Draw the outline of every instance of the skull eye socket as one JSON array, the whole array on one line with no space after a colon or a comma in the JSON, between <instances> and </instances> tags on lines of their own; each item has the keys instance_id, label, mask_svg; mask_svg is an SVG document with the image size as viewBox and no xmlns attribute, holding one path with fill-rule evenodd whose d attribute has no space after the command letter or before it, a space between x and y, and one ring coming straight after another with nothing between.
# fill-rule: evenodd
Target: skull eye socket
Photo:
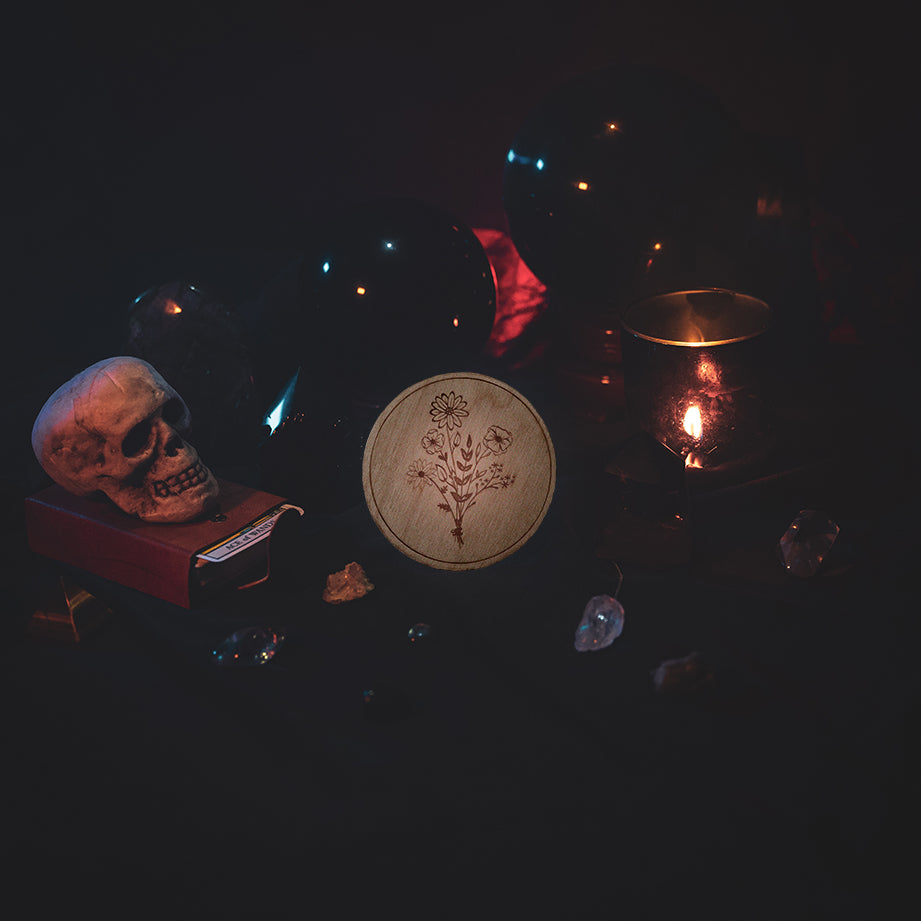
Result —
<instances>
[{"instance_id":1,"label":"skull eye socket","mask_svg":"<svg viewBox=\"0 0 921 921\"><path fill-rule=\"evenodd\" d=\"M137 455L147 444L152 428L152 424L150 420L144 420L133 427L124 438L122 444L122 452L124 456L131 457Z\"/></svg>"},{"instance_id":2,"label":"skull eye socket","mask_svg":"<svg viewBox=\"0 0 921 921\"><path fill-rule=\"evenodd\" d=\"M177 397L173 397L166 402L163 407L161 413L162 417L168 424L173 425L180 421L184 414L184 407L182 401Z\"/></svg>"}]
</instances>

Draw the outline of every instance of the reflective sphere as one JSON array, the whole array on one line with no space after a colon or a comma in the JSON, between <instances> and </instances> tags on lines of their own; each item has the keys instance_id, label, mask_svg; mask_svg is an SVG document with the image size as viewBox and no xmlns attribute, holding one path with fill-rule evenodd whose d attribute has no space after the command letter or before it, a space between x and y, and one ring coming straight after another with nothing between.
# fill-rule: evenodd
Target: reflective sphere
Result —
<instances>
[{"instance_id":1,"label":"reflective sphere","mask_svg":"<svg viewBox=\"0 0 921 921\"><path fill-rule=\"evenodd\" d=\"M589 301L593 310L616 301L646 266L673 250L672 241L685 241L696 232L699 216L714 188L721 188L724 172L738 158L739 131L714 97L684 78L670 72L650 69L613 67L574 80L547 96L526 119L508 151L505 164L503 198L512 239L528 266L554 294L563 293L574 302ZM685 251L684 261L694 257Z\"/></svg>"},{"instance_id":2,"label":"reflective sphere","mask_svg":"<svg viewBox=\"0 0 921 921\"><path fill-rule=\"evenodd\" d=\"M496 287L493 273L483 248L472 231L457 219L428 204L410 199L390 198L351 207L317 230L304 253L299 281L298 339L305 353L299 362L303 368L326 368L326 381L338 380L357 398L383 404L419 378L475 365L492 330L496 308Z\"/></svg>"},{"instance_id":3,"label":"reflective sphere","mask_svg":"<svg viewBox=\"0 0 921 921\"><path fill-rule=\"evenodd\" d=\"M237 310L213 293L182 280L151 287L135 299L128 314L124 353L141 358L154 366L183 397L193 414L195 445L213 463L232 463L246 461L259 440L258 402L254 386L252 361L245 337L242 319Z\"/></svg>"},{"instance_id":4,"label":"reflective sphere","mask_svg":"<svg viewBox=\"0 0 921 921\"><path fill-rule=\"evenodd\" d=\"M339 388L318 386L303 369L298 369L262 417L266 438L260 446L258 458L264 488L289 499L311 513L338 512L358 503L362 498L361 475L363 439L349 402Z\"/></svg>"}]
</instances>

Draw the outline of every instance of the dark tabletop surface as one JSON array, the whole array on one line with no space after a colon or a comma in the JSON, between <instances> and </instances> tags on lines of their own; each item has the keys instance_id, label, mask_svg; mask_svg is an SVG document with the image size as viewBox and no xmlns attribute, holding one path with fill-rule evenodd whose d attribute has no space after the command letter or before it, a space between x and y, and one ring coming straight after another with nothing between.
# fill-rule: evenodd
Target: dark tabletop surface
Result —
<instances>
[{"instance_id":1,"label":"dark tabletop surface","mask_svg":"<svg viewBox=\"0 0 921 921\"><path fill-rule=\"evenodd\" d=\"M432 9L322 10L157 8L137 26L125 10L18 13L8 38L5 127L5 351L2 461L4 626L0 671L6 732L2 870L7 893L25 897L22 918L78 909L113 917L263 914L347 918L389 913L406 918L895 918L898 892L911 877L917 789L918 619L912 583L918 509L916 380L907 330L917 291L910 136L903 115L906 70L897 20L852 21L830 7L775 4L741 14L729 3L704 12L677 2L619 11L577 2L551 13L504 5L435 16ZM308 215L338 200L389 192L437 203L472 227L504 230L501 163L518 123L544 93L573 74L620 60L669 65L709 86L749 129L802 143L816 195L858 241L861 287L849 342L825 341L782 393L789 450L778 468L737 488L692 491L693 555L670 566L623 562L624 634L606 651L576 654L572 636L587 598L617 588L610 570L594 555L591 486L600 454L627 436L626 422L580 417L543 363L494 369L530 398L544 416L557 448L558 488L545 522L524 549L489 568L462 574L429 570L393 550L360 501L303 517L271 581L189 612L87 577L114 615L77 646L29 638L26 627L45 566L26 549L21 500L48 482L30 453L29 429L46 396L70 375L117 350L126 305L152 284L192 275L221 287L255 324L263 293L291 273ZM842 528L833 558L814 580L794 580L781 570L773 549L792 516L803 507L823 508ZM232 630L255 622L282 626L288 639L272 663L259 669L215 669L209 651ZM650 673L660 662L696 651L707 660L714 681L693 693L656 694ZM365 599L335 607L320 600L326 574L358 559L376 586ZM398 696L391 719L370 714L361 694L371 686ZM431 641L412 646L405 631L418 620L433 625ZM219 471L258 485L258 472L243 464Z\"/></svg>"}]
</instances>

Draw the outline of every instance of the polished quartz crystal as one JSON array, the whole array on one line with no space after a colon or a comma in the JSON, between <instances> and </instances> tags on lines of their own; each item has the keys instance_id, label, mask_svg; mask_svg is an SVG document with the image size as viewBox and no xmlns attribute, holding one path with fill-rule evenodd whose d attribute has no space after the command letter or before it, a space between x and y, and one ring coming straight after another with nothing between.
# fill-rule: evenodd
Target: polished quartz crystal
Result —
<instances>
[{"instance_id":1,"label":"polished quartz crystal","mask_svg":"<svg viewBox=\"0 0 921 921\"><path fill-rule=\"evenodd\" d=\"M272 628L254 626L241 629L228 636L212 653L214 663L223 666L258 666L266 664L271 660L284 641L284 634Z\"/></svg>"},{"instance_id":2,"label":"polished quartz crystal","mask_svg":"<svg viewBox=\"0 0 921 921\"><path fill-rule=\"evenodd\" d=\"M431 638L432 634L432 627L428 624L419 622L413 625L408 632L408 638L411 643L415 645L423 643Z\"/></svg>"},{"instance_id":3,"label":"polished quartz crystal","mask_svg":"<svg viewBox=\"0 0 921 921\"><path fill-rule=\"evenodd\" d=\"M823 561L831 549L839 533L839 526L825 514L815 510L803 510L793 520L780 540L779 549L781 559L788 572L797 577L805 578L815 575Z\"/></svg>"},{"instance_id":4,"label":"polished quartz crystal","mask_svg":"<svg viewBox=\"0 0 921 921\"><path fill-rule=\"evenodd\" d=\"M595 651L607 647L622 633L624 622L624 608L615 598L608 595L599 595L591 598L586 606L581 620L575 634L574 647L578 652Z\"/></svg>"},{"instance_id":5,"label":"polished quartz crystal","mask_svg":"<svg viewBox=\"0 0 921 921\"><path fill-rule=\"evenodd\" d=\"M684 657L665 660L652 672L654 687L658 692L685 692L697 690L712 683L713 676L701 657L696 651Z\"/></svg>"}]
</instances>

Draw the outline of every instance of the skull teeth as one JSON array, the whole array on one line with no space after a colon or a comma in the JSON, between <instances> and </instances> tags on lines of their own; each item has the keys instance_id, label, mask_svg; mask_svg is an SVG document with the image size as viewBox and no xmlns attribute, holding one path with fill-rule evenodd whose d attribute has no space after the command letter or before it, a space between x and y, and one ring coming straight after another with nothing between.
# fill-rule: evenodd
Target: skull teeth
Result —
<instances>
[{"instance_id":1,"label":"skull teeth","mask_svg":"<svg viewBox=\"0 0 921 921\"><path fill-rule=\"evenodd\" d=\"M210 474L200 461L196 463L177 474L164 480L155 481L153 487L155 494L162 499L172 495L177 495L190 488L205 482Z\"/></svg>"}]
</instances>

